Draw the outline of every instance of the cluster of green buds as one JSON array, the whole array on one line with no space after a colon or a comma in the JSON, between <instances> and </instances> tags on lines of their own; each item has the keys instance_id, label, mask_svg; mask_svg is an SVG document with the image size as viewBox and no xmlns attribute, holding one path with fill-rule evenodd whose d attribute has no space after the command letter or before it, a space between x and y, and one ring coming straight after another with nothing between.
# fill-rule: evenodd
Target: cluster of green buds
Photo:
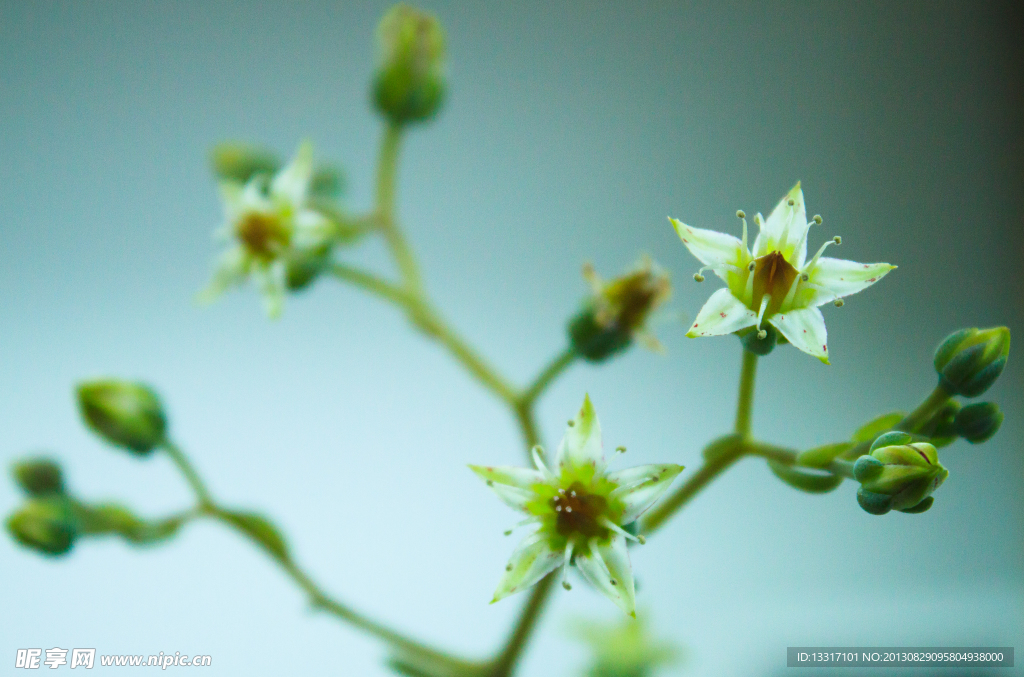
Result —
<instances>
[{"instance_id":1,"label":"cluster of green buds","mask_svg":"<svg viewBox=\"0 0 1024 677\"><path fill-rule=\"evenodd\" d=\"M392 8L382 19L377 30L378 69L372 85L372 98L377 109L395 126L426 120L434 116L442 104L445 94L444 62L445 52L444 34L436 17L407 5L399 4Z\"/></svg>"},{"instance_id":2,"label":"cluster of green buds","mask_svg":"<svg viewBox=\"0 0 1024 677\"><path fill-rule=\"evenodd\" d=\"M872 445L868 454L858 458L853 469L854 477L861 485L856 496L860 505L868 513L879 515L895 510L907 513L918 513L926 511L933 503L932 493L947 479L948 472L938 460L936 449L932 444L925 442L913 442L913 437L907 433L895 431L879 436Z\"/></svg>"},{"instance_id":3,"label":"cluster of green buds","mask_svg":"<svg viewBox=\"0 0 1024 677\"><path fill-rule=\"evenodd\" d=\"M16 482L26 495L26 502L6 520L6 527L13 537L24 546L48 555L68 554L79 537L114 534L136 544L152 543L173 535L189 516L183 515L152 522L139 519L127 508L114 504L89 504L77 499L68 491L60 465L49 458L37 457L14 463L12 473ZM138 457L146 457L166 442L166 418L159 400L153 391L143 384L109 379L81 383L77 389L79 409L85 423L103 440Z\"/></svg>"},{"instance_id":4,"label":"cluster of green buds","mask_svg":"<svg viewBox=\"0 0 1024 677\"><path fill-rule=\"evenodd\" d=\"M651 350L661 351L660 344L648 328L648 321L652 312L670 296L671 286L668 276L648 258L644 258L634 269L607 282L603 281L590 264L584 266L583 275L592 288L592 295L585 303L583 309L569 322L568 331L571 344L576 353L590 362L601 362L628 348L636 339Z\"/></svg>"}]
</instances>

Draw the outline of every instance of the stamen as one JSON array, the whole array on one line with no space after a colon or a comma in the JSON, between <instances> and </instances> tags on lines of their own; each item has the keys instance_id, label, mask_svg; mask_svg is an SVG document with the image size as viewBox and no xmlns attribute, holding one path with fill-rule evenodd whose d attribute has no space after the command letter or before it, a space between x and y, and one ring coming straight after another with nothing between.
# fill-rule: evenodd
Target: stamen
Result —
<instances>
[{"instance_id":1,"label":"stamen","mask_svg":"<svg viewBox=\"0 0 1024 677\"><path fill-rule=\"evenodd\" d=\"M753 301L753 295L754 277L755 279L754 271L756 267L756 263L752 260L747 267L748 273L747 279L744 292L744 302L747 306Z\"/></svg>"},{"instance_id":2,"label":"stamen","mask_svg":"<svg viewBox=\"0 0 1024 677\"><path fill-rule=\"evenodd\" d=\"M757 327L760 331L763 317L767 307L771 299L771 294L765 294L763 295L758 315L757 323ZM761 337L759 331L759 337L764 338Z\"/></svg>"},{"instance_id":3,"label":"stamen","mask_svg":"<svg viewBox=\"0 0 1024 677\"><path fill-rule=\"evenodd\" d=\"M746 219L746 213L742 210L737 210L736 214L738 218L740 218L742 222L742 243L744 251L749 251L747 246L748 242L748 229Z\"/></svg>"},{"instance_id":4,"label":"stamen","mask_svg":"<svg viewBox=\"0 0 1024 677\"><path fill-rule=\"evenodd\" d=\"M833 244L841 244L841 237L837 236L822 244L822 245L809 263L805 265L804 269L806 270L815 265L827 247Z\"/></svg>"},{"instance_id":5,"label":"stamen","mask_svg":"<svg viewBox=\"0 0 1024 677\"><path fill-rule=\"evenodd\" d=\"M616 453L622 453L622 454L626 453L626 449L627 450L625 446L617 446L615 450Z\"/></svg>"},{"instance_id":6,"label":"stamen","mask_svg":"<svg viewBox=\"0 0 1024 677\"><path fill-rule=\"evenodd\" d=\"M598 522L603 526L623 536L629 540L642 544L646 543L646 539L641 539L641 537L636 536L624 530L613 522L607 517L602 515L602 516L598 518Z\"/></svg>"},{"instance_id":7,"label":"stamen","mask_svg":"<svg viewBox=\"0 0 1024 677\"><path fill-rule=\"evenodd\" d=\"M698 283L702 282L706 279L705 278L702 274L698 272L693 275L693 279Z\"/></svg>"},{"instance_id":8,"label":"stamen","mask_svg":"<svg viewBox=\"0 0 1024 677\"><path fill-rule=\"evenodd\" d=\"M814 215L812 220L813 220L815 224L820 225L823 223L823 219L822 219L821 215Z\"/></svg>"},{"instance_id":9,"label":"stamen","mask_svg":"<svg viewBox=\"0 0 1024 677\"><path fill-rule=\"evenodd\" d=\"M570 427L574 427L575 423L575 421L570 419L570 420L567 421L567 425Z\"/></svg>"},{"instance_id":10,"label":"stamen","mask_svg":"<svg viewBox=\"0 0 1024 677\"><path fill-rule=\"evenodd\" d=\"M799 285L801 281L805 281L803 276L799 275L795 277L793 282L785 297L781 307L783 308L788 307L795 297Z\"/></svg>"},{"instance_id":11,"label":"stamen","mask_svg":"<svg viewBox=\"0 0 1024 677\"><path fill-rule=\"evenodd\" d=\"M572 587L567 580L568 571L571 561L574 542L570 537L567 542L564 552L564 560L562 568L562 586L566 591L571 590Z\"/></svg>"},{"instance_id":12,"label":"stamen","mask_svg":"<svg viewBox=\"0 0 1024 677\"><path fill-rule=\"evenodd\" d=\"M834 306L838 308L842 308L845 304L844 300L842 298L838 298L833 301Z\"/></svg>"},{"instance_id":13,"label":"stamen","mask_svg":"<svg viewBox=\"0 0 1024 677\"><path fill-rule=\"evenodd\" d=\"M821 285L809 283L808 282L807 286L818 291L821 291L832 295L832 301L835 305L836 301L840 301L840 303L836 304L838 308L845 304L844 303L837 293L831 289L827 287Z\"/></svg>"}]
</instances>

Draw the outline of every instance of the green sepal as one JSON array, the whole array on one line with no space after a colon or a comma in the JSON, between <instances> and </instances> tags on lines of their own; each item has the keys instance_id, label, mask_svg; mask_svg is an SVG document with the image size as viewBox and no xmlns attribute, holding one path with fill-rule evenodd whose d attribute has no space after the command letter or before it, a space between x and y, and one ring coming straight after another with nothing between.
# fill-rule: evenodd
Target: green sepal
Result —
<instances>
[{"instance_id":1,"label":"green sepal","mask_svg":"<svg viewBox=\"0 0 1024 677\"><path fill-rule=\"evenodd\" d=\"M906 415L902 412L894 411L879 416L873 419L862 426L852 435L851 440L856 443L873 441L881 434L892 430Z\"/></svg>"},{"instance_id":2,"label":"green sepal","mask_svg":"<svg viewBox=\"0 0 1024 677\"><path fill-rule=\"evenodd\" d=\"M572 319L568 326L568 333L571 345L576 352L588 362L597 363L602 362L627 349L632 343L632 335L614 324L606 327L597 322L595 308L589 304Z\"/></svg>"},{"instance_id":3,"label":"green sepal","mask_svg":"<svg viewBox=\"0 0 1024 677\"><path fill-rule=\"evenodd\" d=\"M796 458L798 465L826 469L832 461L848 451L854 446L852 442L840 442L809 449L799 453Z\"/></svg>"},{"instance_id":4,"label":"green sepal","mask_svg":"<svg viewBox=\"0 0 1024 677\"><path fill-rule=\"evenodd\" d=\"M872 453L877 449L889 446L904 445L913 442L913 437L908 433L900 431L891 431L878 436L871 445L868 453Z\"/></svg>"},{"instance_id":5,"label":"green sepal","mask_svg":"<svg viewBox=\"0 0 1024 677\"><path fill-rule=\"evenodd\" d=\"M889 512L892 506L892 497L887 495L871 492L861 488L857 491L857 501L861 508L866 512L873 515L883 515Z\"/></svg>"},{"instance_id":6,"label":"green sepal","mask_svg":"<svg viewBox=\"0 0 1024 677\"><path fill-rule=\"evenodd\" d=\"M936 372L941 374L944 369L962 344L969 338L976 334L978 330L973 328L965 328L956 331L947 336L940 344L937 348L934 355L933 362Z\"/></svg>"},{"instance_id":7,"label":"green sepal","mask_svg":"<svg viewBox=\"0 0 1024 677\"><path fill-rule=\"evenodd\" d=\"M287 545L283 537L275 526L261 515L254 513L220 510L218 515L239 530L257 542L269 553L280 561L289 561L289 556Z\"/></svg>"},{"instance_id":8,"label":"green sepal","mask_svg":"<svg viewBox=\"0 0 1024 677\"><path fill-rule=\"evenodd\" d=\"M934 504L934 499L932 496L928 496L913 507L901 509L897 509L901 512L908 514L919 514L928 510Z\"/></svg>"},{"instance_id":9,"label":"green sepal","mask_svg":"<svg viewBox=\"0 0 1024 677\"><path fill-rule=\"evenodd\" d=\"M797 489L811 493L826 493L833 490L840 485L843 479L840 475L829 474L825 475L803 471L772 459L768 459L768 466L775 475L784 482Z\"/></svg>"},{"instance_id":10,"label":"green sepal","mask_svg":"<svg viewBox=\"0 0 1024 677\"><path fill-rule=\"evenodd\" d=\"M864 455L857 459L853 468L854 478L859 482L864 482L876 477L884 471L884 464L875 458L869 455Z\"/></svg>"},{"instance_id":11,"label":"green sepal","mask_svg":"<svg viewBox=\"0 0 1024 677\"><path fill-rule=\"evenodd\" d=\"M760 356L766 356L771 353L778 344L780 334L772 325L765 323L762 328L766 332L766 336L762 339L758 339L758 330L754 327L735 333L740 339L742 345L745 350L753 354Z\"/></svg>"}]
</instances>

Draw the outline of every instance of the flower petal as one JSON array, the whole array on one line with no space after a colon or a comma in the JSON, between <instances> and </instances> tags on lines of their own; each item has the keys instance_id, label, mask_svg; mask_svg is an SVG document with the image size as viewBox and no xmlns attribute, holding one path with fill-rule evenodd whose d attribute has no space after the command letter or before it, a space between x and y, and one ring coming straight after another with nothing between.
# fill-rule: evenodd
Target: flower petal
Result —
<instances>
[{"instance_id":1,"label":"flower petal","mask_svg":"<svg viewBox=\"0 0 1024 677\"><path fill-rule=\"evenodd\" d=\"M526 537L517 547L511 556L504 575L498 585L491 603L531 586L553 570L563 561L564 554L562 550L556 551L551 549L547 536L538 532Z\"/></svg>"},{"instance_id":2,"label":"flower petal","mask_svg":"<svg viewBox=\"0 0 1024 677\"><path fill-rule=\"evenodd\" d=\"M271 195L286 200L294 207L302 206L306 201L313 172L313 150L311 141L305 140L300 145L290 163L279 171L275 176L271 184Z\"/></svg>"},{"instance_id":3,"label":"flower petal","mask_svg":"<svg viewBox=\"0 0 1024 677\"><path fill-rule=\"evenodd\" d=\"M611 495L620 499L627 507L620 520L622 524L628 524L634 521L657 501L668 489L675 478L683 470L683 466L675 464L651 464L631 468L608 475L608 479L618 484L618 488Z\"/></svg>"},{"instance_id":4,"label":"flower petal","mask_svg":"<svg viewBox=\"0 0 1024 677\"><path fill-rule=\"evenodd\" d=\"M778 314L770 318L769 322L785 336L788 341L800 350L819 359L826 364L830 364L827 349L827 337L824 319L817 307L810 307Z\"/></svg>"},{"instance_id":5,"label":"flower petal","mask_svg":"<svg viewBox=\"0 0 1024 677\"><path fill-rule=\"evenodd\" d=\"M716 231L694 228L670 217L671 222L680 238L691 253L704 264L714 266L725 263L738 267L743 267L749 258L749 254L745 251L742 241L734 236ZM725 279L717 269L716 274Z\"/></svg>"},{"instance_id":6,"label":"flower petal","mask_svg":"<svg viewBox=\"0 0 1024 677\"><path fill-rule=\"evenodd\" d=\"M533 485L543 482L543 477L540 472L531 469L507 466L495 467L486 467L470 465L470 469L485 481L488 485L506 505L524 512L529 512L526 506L538 496L530 489Z\"/></svg>"},{"instance_id":7,"label":"flower petal","mask_svg":"<svg viewBox=\"0 0 1024 677\"><path fill-rule=\"evenodd\" d=\"M584 553L582 547L575 555L575 562L578 569L597 589L608 597L628 614L635 617L635 588L625 539L621 534L613 533L608 544L599 547L595 539L591 539L588 550Z\"/></svg>"},{"instance_id":8,"label":"flower petal","mask_svg":"<svg viewBox=\"0 0 1024 677\"><path fill-rule=\"evenodd\" d=\"M754 257L760 257L779 249L788 262L798 269L802 267L806 258L806 237L808 226L805 204L800 182L797 183L790 192L780 200L767 219L763 221L754 244ZM791 199L794 205L788 204Z\"/></svg>"},{"instance_id":9,"label":"flower petal","mask_svg":"<svg viewBox=\"0 0 1024 677\"><path fill-rule=\"evenodd\" d=\"M284 301L286 293L286 282L287 272L286 263L282 260L276 260L268 265L255 266L252 271L255 280L263 298L265 312L270 319L278 319L283 311Z\"/></svg>"},{"instance_id":10,"label":"flower petal","mask_svg":"<svg viewBox=\"0 0 1024 677\"><path fill-rule=\"evenodd\" d=\"M559 466L568 464L579 468L588 464L602 470L605 462L602 447L601 431L600 424L588 395L586 395L582 407L567 429L557 454Z\"/></svg>"},{"instance_id":11,"label":"flower petal","mask_svg":"<svg viewBox=\"0 0 1024 677\"><path fill-rule=\"evenodd\" d=\"M837 298L854 294L870 286L897 267L887 263L877 263L867 264L821 256L812 269L808 270L809 282L819 286L808 305L818 306L833 301Z\"/></svg>"},{"instance_id":12,"label":"flower petal","mask_svg":"<svg viewBox=\"0 0 1024 677\"><path fill-rule=\"evenodd\" d=\"M692 338L702 336L712 336L728 334L757 324L757 315L732 295L728 288L722 288L713 293L701 310L686 336Z\"/></svg>"},{"instance_id":13,"label":"flower petal","mask_svg":"<svg viewBox=\"0 0 1024 677\"><path fill-rule=\"evenodd\" d=\"M327 242L332 234L332 222L320 212L309 209L303 209L296 214L294 221L295 228L292 243L296 249L313 249Z\"/></svg>"}]
</instances>

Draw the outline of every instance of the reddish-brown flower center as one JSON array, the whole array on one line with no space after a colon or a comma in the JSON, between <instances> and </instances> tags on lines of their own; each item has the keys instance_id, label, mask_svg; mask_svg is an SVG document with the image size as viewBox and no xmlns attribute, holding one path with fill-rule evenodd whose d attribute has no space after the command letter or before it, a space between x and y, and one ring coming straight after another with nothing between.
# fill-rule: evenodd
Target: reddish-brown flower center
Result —
<instances>
[{"instance_id":1,"label":"reddish-brown flower center","mask_svg":"<svg viewBox=\"0 0 1024 677\"><path fill-rule=\"evenodd\" d=\"M778 312L793 283L799 273L785 258L780 251L774 251L753 261L755 269L750 273L754 276L753 289L753 295L750 307L755 313L759 311L764 295L771 295L764 316L769 316Z\"/></svg>"},{"instance_id":2,"label":"reddish-brown flower center","mask_svg":"<svg viewBox=\"0 0 1024 677\"><path fill-rule=\"evenodd\" d=\"M271 259L289 244L289 233L275 216L253 212L245 215L238 223L236 227L236 235L250 253L260 258L267 260Z\"/></svg>"},{"instance_id":3,"label":"reddish-brown flower center","mask_svg":"<svg viewBox=\"0 0 1024 677\"><path fill-rule=\"evenodd\" d=\"M574 482L568 490L560 489L558 495L551 499L551 504L556 514L556 529L560 535L565 536L580 534L587 538L594 537L607 537L608 529L602 526L598 520L607 508L607 499L602 496L588 493L582 483Z\"/></svg>"}]
</instances>

